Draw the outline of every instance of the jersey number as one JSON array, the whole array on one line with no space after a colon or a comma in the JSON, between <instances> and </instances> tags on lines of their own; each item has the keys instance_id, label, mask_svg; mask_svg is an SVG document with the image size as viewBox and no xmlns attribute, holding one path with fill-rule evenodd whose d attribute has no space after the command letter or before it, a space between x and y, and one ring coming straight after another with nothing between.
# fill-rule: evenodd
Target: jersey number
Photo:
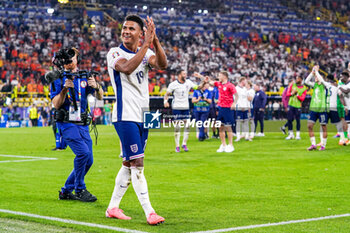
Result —
<instances>
[{"instance_id":1,"label":"jersey number","mask_svg":"<svg viewBox=\"0 0 350 233\"><path fill-rule=\"evenodd\" d=\"M144 76L144 75L143 71L141 71L137 73L136 74L139 84L141 84L143 80Z\"/></svg>"}]
</instances>

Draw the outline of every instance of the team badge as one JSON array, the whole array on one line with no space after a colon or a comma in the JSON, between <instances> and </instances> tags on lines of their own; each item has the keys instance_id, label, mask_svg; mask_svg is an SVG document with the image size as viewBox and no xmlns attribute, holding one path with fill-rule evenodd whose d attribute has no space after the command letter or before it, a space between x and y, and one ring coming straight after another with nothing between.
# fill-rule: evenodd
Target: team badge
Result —
<instances>
[{"instance_id":1,"label":"team badge","mask_svg":"<svg viewBox=\"0 0 350 233\"><path fill-rule=\"evenodd\" d=\"M85 88L87 86L87 82L85 81L81 81L81 83L80 83L82 88Z\"/></svg>"},{"instance_id":2,"label":"team badge","mask_svg":"<svg viewBox=\"0 0 350 233\"><path fill-rule=\"evenodd\" d=\"M224 87L223 90L226 91L226 87Z\"/></svg>"},{"instance_id":3,"label":"team badge","mask_svg":"<svg viewBox=\"0 0 350 233\"><path fill-rule=\"evenodd\" d=\"M134 153L136 153L138 151L138 147L137 144L134 144L130 146L131 151Z\"/></svg>"},{"instance_id":4,"label":"team badge","mask_svg":"<svg viewBox=\"0 0 350 233\"><path fill-rule=\"evenodd\" d=\"M112 56L115 60L115 58L120 56L118 52L116 52L112 54Z\"/></svg>"}]
</instances>

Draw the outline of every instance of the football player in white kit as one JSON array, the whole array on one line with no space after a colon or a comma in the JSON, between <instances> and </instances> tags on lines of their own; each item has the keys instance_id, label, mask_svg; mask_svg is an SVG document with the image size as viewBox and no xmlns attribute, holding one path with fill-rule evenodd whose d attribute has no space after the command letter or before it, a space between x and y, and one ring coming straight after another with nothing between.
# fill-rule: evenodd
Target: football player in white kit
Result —
<instances>
[{"instance_id":1,"label":"football player in white kit","mask_svg":"<svg viewBox=\"0 0 350 233\"><path fill-rule=\"evenodd\" d=\"M236 109L236 135L237 137L235 141L238 142L242 138L246 138L244 139L249 140L249 138L248 111L250 107L250 103L248 100L248 91L246 87L246 83L247 81L245 77L243 77L239 79L238 87L237 85L236 87L237 93L239 97L237 102Z\"/></svg>"},{"instance_id":2,"label":"football player in white kit","mask_svg":"<svg viewBox=\"0 0 350 233\"><path fill-rule=\"evenodd\" d=\"M345 109L345 119L347 126L348 127L343 127L344 132L348 131L347 134L348 138L349 137L350 123L350 82L349 75L348 71L343 71L340 75L340 79L343 84L344 85L339 86L339 90L338 93L340 96L344 105Z\"/></svg>"},{"instance_id":3,"label":"football player in white kit","mask_svg":"<svg viewBox=\"0 0 350 233\"><path fill-rule=\"evenodd\" d=\"M248 123L250 126L250 131L249 140L251 140L254 138L255 128L254 120L253 101L255 94L255 92L253 88L252 87L253 85L251 81L247 81L246 83L246 87L248 92L248 96L247 98L249 102L249 111L248 116L249 120Z\"/></svg>"},{"instance_id":4,"label":"football player in white kit","mask_svg":"<svg viewBox=\"0 0 350 233\"><path fill-rule=\"evenodd\" d=\"M146 26L144 28L144 22L138 15L130 15L125 18L122 29L121 36L123 43L118 47L111 48L107 55L108 70L116 98L116 102L113 108L112 121L121 141L123 149L123 164L115 180L115 185L111 200L106 213L106 217L128 220L132 218L125 215L119 207L120 202L130 183L132 183L134 190L145 213L148 224L155 225L164 222L164 218L156 214L150 203L147 184L143 171L144 171L143 162L144 152L148 136L148 129L144 128L143 123L143 111L147 111L149 107L148 74L150 67L154 67L158 69L165 69L167 66L167 61L165 53L155 33L155 26L152 18L147 17ZM138 47L140 39L144 34L144 42L141 47ZM154 47L155 53L149 49L152 43Z\"/></svg>"},{"instance_id":5,"label":"football player in white kit","mask_svg":"<svg viewBox=\"0 0 350 233\"><path fill-rule=\"evenodd\" d=\"M342 145L345 140L343 132L343 125L339 116L338 111L338 87L333 75L328 75L326 81L323 78L319 73L320 72L315 72L315 76L316 74L319 81L320 79L321 83L327 88L328 95L327 93L327 107L328 119L330 119L332 124L336 126L337 130L340 134L340 142ZM323 133L322 127L320 127L320 137L321 141L319 146L324 145L322 146L326 146L323 137L321 136Z\"/></svg>"},{"instance_id":6,"label":"football player in white kit","mask_svg":"<svg viewBox=\"0 0 350 233\"><path fill-rule=\"evenodd\" d=\"M186 123L191 119L189 108L189 92L191 88L196 89L197 85L190 80L186 79L187 75L186 71L180 69L177 74L178 78L168 85L167 91L164 97L164 107L167 108L170 106L168 101L169 95L173 94L172 108L174 117L174 121L179 121L181 120L185 122L184 127L184 132L182 144L182 149L186 152L188 151L187 142L189 135L189 124ZM176 144L175 152L180 152L180 141L181 131L180 124L175 124L175 146Z\"/></svg>"}]
</instances>

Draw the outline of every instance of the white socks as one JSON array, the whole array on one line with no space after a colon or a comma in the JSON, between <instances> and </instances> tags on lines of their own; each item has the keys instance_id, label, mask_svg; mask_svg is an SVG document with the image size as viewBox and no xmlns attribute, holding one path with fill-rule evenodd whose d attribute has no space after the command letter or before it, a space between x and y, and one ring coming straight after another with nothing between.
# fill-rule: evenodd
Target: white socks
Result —
<instances>
[{"instance_id":1,"label":"white socks","mask_svg":"<svg viewBox=\"0 0 350 233\"><path fill-rule=\"evenodd\" d=\"M189 127L185 127L184 129L184 133L182 145L187 145L187 143L189 136L190 131Z\"/></svg>"},{"instance_id":2,"label":"white socks","mask_svg":"<svg viewBox=\"0 0 350 233\"><path fill-rule=\"evenodd\" d=\"M236 123L236 135L237 139L240 139L240 135L241 131L242 121L241 120L237 120Z\"/></svg>"},{"instance_id":3,"label":"white socks","mask_svg":"<svg viewBox=\"0 0 350 233\"><path fill-rule=\"evenodd\" d=\"M127 166L122 166L117 175L115 181L115 185L111 200L110 201L108 208L115 208L115 207L119 208L119 205L121 200L128 188L131 180L131 173L130 168L126 167Z\"/></svg>"},{"instance_id":4,"label":"white socks","mask_svg":"<svg viewBox=\"0 0 350 233\"><path fill-rule=\"evenodd\" d=\"M181 131L180 133L180 127L179 126L175 126L175 141L176 147L179 147L180 145L180 135Z\"/></svg>"},{"instance_id":5,"label":"white socks","mask_svg":"<svg viewBox=\"0 0 350 233\"><path fill-rule=\"evenodd\" d=\"M150 215L148 214L155 212L151 205L149 198L147 183L143 172L145 168L141 167L132 167L130 168L131 172L131 179L134 190L145 213L146 217L146 218Z\"/></svg>"},{"instance_id":6,"label":"white socks","mask_svg":"<svg viewBox=\"0 0 350 233\"><path fill-rule=\"evenodd\" d=\"M246 140L247 139L249 138L249 125L248 120L244 120L243 123L242 130Z\"/></svg>"},{"instance_id":7,"label":"white socks","mask_svg":"<svg viewBox=\"0 0 350 233\"><path fill-rule=\"evenodd\" d=\"M323 145L323 130L321 125L320 128L320 141Z\"/></svg>"},{"instance_id":8,"label":"white socks","mask_svg":"<svg viewBox=\"0 0 350 233\"><path fill-rule=\"evenodd\" d=\"M252 119L249 120L250 128L250 137L254 137L255 132L253 131L255 131L255 127L254 120Z\"/></svg>"},{"instance_id":9,"label":"white socks","mask_svg":"<svg viewBox=\"0 0 350 233\"><path fill-rule=\"evenodd\" d=\"M296 131L296 137L299 137L300 139L300 131Z\"/></svg>"},{"instance_id":10,"label":"white socks","mask_svg":"<svg viewBox=\"0 0 350 233\"><path fill-rule=\"evenodd\" d=\"M311 144L315 146L316 146L316 141L315 137L310 137Z\"/></svg>"},{"instance_id":11,"label":"white socks","mask_svg":"<svg viewBox=\"0 0 350 233\"><path fill-rule=\"evenodd\" d=\"M342 122L341 121L337 123L336 124L337 132L340 136L340 140L344 141L345 139L344 135Z\"/></svg>"}]
</instances>

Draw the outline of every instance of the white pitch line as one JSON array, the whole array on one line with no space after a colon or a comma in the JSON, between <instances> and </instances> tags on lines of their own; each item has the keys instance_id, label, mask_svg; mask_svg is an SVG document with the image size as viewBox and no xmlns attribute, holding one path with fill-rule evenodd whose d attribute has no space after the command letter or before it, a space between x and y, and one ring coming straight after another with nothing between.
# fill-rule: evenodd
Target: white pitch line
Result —
<instances>
[{"instance_id":1,"label":"white pitch line","mask_svg":"<svg viewBox=\"0 0 350 233\"><path fill-rule=\"evenodd\" d=\"M22 212L8 210L4 209L0 209L0 212L5 213L22 216L30 217L35 218L48 220L53 221L60 222L77 225L87 226L97 228L105 229L122 232L133 233L148 233L146 232L145 232L134 230L116 227L105 225L97 224L86 222L82 222L73 220L58 218L54 217L44 216L33 214Z\"/></svg>"},{"instance_id":2,"label":"white pitch line","mask_svg":"<svg viewBox=\"0 0 350 233\"><path fill-rule=\"evenodd\" d=\"M0 154L0 157L18 158L28 158L24 160L10 160L0 161L0 163L17 162L27 162L32 161L49 160L57 160L57 158L40 157L28 156L12 155L6 155Z\"/></svg>"},{"instance_id":3,"label":"white pitch line","mask_svg":"<svg viewBox=\"0 0 350 233\"><path fill-rule=\"evenodd\" d=\"M223 232L236 231L241 230L258 228L274 226L285 225L299 223L308 222L325 220L329 219L333 219L346 217L350 217L350 213L345 213L347 214L335 215L327 216L323 217L311 218L307 219L295 220L286 221L274 223L261 224L255 225L243 226L230 228L213 230L204 231L192 232L193 233L212 233Z\"/></svg>"}]
</instances>

